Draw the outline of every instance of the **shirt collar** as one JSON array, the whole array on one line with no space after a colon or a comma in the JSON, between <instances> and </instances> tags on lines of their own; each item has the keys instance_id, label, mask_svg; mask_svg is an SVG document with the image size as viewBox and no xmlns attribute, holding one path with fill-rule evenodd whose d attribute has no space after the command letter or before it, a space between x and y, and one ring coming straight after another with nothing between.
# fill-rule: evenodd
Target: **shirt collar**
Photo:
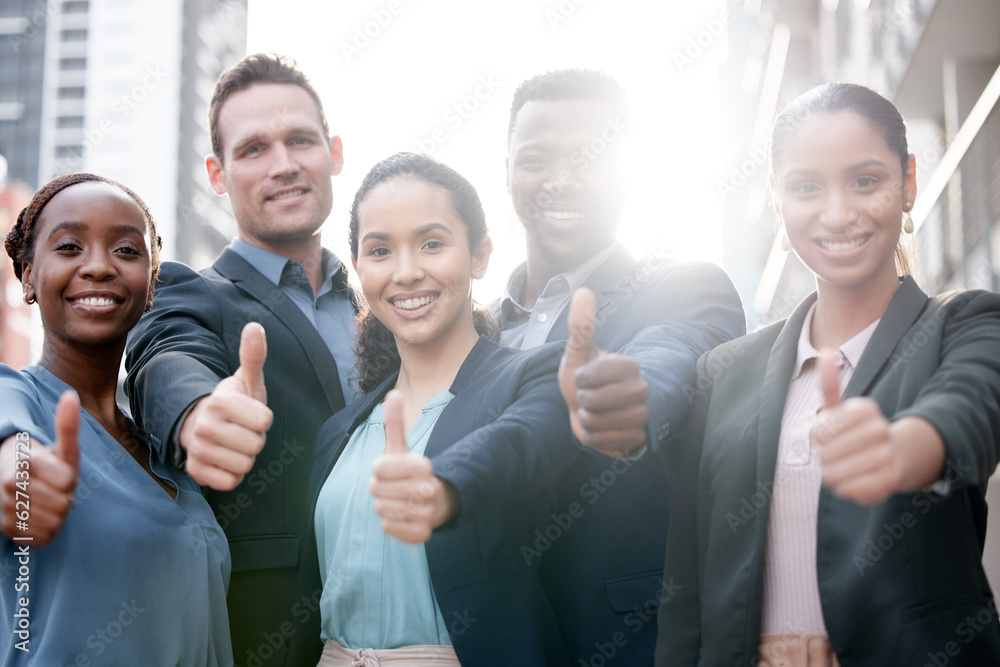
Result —
<instances>
[{"instance_id":1,"label":"shirt collar","mask_svg":"<svg viewBox=\"0 0 1000 667\"><path fill-rule=\"evenodd\" d=\"M865 349L881 319L880 317L838 348L840 355L839 363L842 365L845 359L849 364L851 368L856 368ZM818 358L820 352L813 347L810 341L810 329L816 306L815 301L810 308L803 323L798 342L796 363L793 369L792 378L793 380L799 376L805 363L810 360Z\"/></svg>"},{"instance_id":2,"label":"shirt collar","mask_svg":"<svg viewBox=\"0 0 1000 667\"><path fill-rule=\"evenodd\" d=\"M604 263L619 247L620 243L616 241L608 247L575 267L552 278L551 281L560 278L567 283L570 295L585 284L596 269ZM506 284L502 294L500 303L502 312L508 312L511 308L525 312L530 312L519 304L526 277L526 263L521 263L512 272Z\"/></svg>"},{"instance_id":3,"label":"shirt collar","mask_svg":"<svg viewBox=\"0 0 1000 667\"><path fill-rule=\"evenodd\" d=\"M281 284L281 278L287 266L301 264L283 256L255 245L239 238L234 238L229 247L250 264L276 286ZM323 285L329 285L344 272L342 261L327 248L322 248Z\"/></svg>"}]
</instances>

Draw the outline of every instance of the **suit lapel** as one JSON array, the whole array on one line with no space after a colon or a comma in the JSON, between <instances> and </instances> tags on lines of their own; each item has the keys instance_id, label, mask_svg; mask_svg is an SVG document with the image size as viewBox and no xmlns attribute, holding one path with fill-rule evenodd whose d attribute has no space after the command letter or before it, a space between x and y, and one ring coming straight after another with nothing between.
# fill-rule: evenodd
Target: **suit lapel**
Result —
<instances>
[{"instance_id":1,"label":"suit lapel","mask_svg":"<svg viewBox=\"0 0 1000 667\"><path fill-rule=\"evenodd\" d=\"M910 276L905 276L895 293L862 355L844 393L845 398L864 395L890 358L894 350L908 330L912 327L925 308L928 298Z\"/></svg>"},{"instance_id":2,"label":"suit lapel","mask_svg":"<svg viewBox=\"0 0 1000 667\"><path fill-rule=\"evenodd\" d=\"M228 279L274 313L277 319L284 323L296 338L323 388L331 410L335 412L343 407L345 403L336 362L320 335L291 299L235 252L227 248L212 266L219 274ZM305 372L302 368L296 372Z\"/></svg>"},{"instance_id":3,"label":"suit lapel","mask_svg":"<svg viewBox=\"0 0 1000 667\"><path fill-rule=\"evenodd\" d=\"M758 482L769 483L774 479L778 445L782 419L792 372L796 360L799 336L808 310L817 299L814 292L801 302L782 327L770 352L761 393L760 415L758 429Z\"/></svg>"},{"instance_id":4,"label":"suit lapel","mask_svg":"<svg viewBox=\"0 0 1000 667\"><path fill-rule=\"evenodd\" d=\"M619 294L625 291L629 287L633 273L638 263L623 246L619 245L607 260L594 270L592 274L584 281L583 286L594 292L596 299L597 313ZM568 319L569 309L567 305L559 315L545 342L557 342L567 340L569 336L568 327Z\"/></svg>"}]
</instances>

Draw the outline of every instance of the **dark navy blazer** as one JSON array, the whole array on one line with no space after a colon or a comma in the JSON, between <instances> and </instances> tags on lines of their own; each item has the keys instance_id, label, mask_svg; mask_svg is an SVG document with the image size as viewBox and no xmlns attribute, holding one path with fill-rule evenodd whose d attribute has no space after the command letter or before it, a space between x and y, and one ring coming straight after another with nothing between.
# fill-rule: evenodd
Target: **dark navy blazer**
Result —
<instances>
[{"instance_id":1,"label":"dark navy blazer","mask_svg":"<svg viewBox=\"0 0 1000 667\"><path fill-rule=\"evenodd\" d=\"M430 433L425 455L431 459L436 476L455 487L462 507L458 516L435 533L425 545L433 588L458 657L465 665L567 665L563 640L531 559L525 557L524 548L534 540L533 530L551 509L543 490L584 452L572 440L567 410L556 383L562 345L547 345L525 352L504 348L481 336L449 389L454 395ZM374 391L362 397L327 422L320 432L309 487L312 508L325 480L351 435L396 383L395 374ZM299 598L318 599L321 591L315 533L311 530ZM312 641L319 647L319 632Z\"/></svg>"},{"instance_id":2,"label":"dark navy blazer","mask_svg":"<svg viewBox=\"0 0 1000 667\"><path fill-rule=\"evenodd\" d=\"M269 350L264 368L268 404L275 416L264 447L243 482L231 492L208 490L204 492L227 536L232 554L233 573L227 597L236 665L301 665L315 659L287 654L287 639L309 621L300 601L293 598L301 547L307 528L307 485L313 444L322 422L345 406L336 362L317 330L286 295L235 252L227 248L210 268L198 273L181 263L167 262L162 266L152 311L144 315L129 336L126 365L129 372L126 387L135 421L146 431L157 454L171 462L170 433L190 404L211 392L221 379L231 376L239 366L239 346L243 325L254 320L264 325ZM343 272L334 279L353 301L354 296Z\"/></svg>"},{"instance_id":3,"label":"dark navy blazer","mask_svg":"<svg viewBox=\"0 0 1000 667\"><path fill-rule=\"evenodd\" d=\"M655 257L639 263L621 246L583 283L596 295L595 344L603 350L628 355L636 359L651 391L647 404L649 452L634 463L590 453L580 457L553 489L557 497L555 513L565 527L568 514L572 521L547 547L544 539L538 542L542 582L553 603L573 664L651 665L656 635L656 612L664 587L662 571L674 474L671 458L689 412L697 359L706 351L745 332L745 317L738 294L723 270L708 263L683 263ZM548 338L549 342L568 339L568 308L561 313ZM551 516L538 527L555 535L559 526Z\"/></svg>"}]
</instances>

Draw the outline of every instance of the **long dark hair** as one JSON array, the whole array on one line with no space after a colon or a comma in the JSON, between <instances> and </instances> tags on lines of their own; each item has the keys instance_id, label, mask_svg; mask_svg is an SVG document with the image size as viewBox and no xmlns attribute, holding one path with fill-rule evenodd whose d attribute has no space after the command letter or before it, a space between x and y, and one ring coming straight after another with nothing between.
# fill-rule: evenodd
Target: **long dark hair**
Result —
<instances>
[{"instance_id":1,"label":"long dark hair","mask_svg":"<svg viewBox=\"0 0 1000 667\"><path fill-rule=\"evenodd\" d=\"M404 152L389 157L374 165L365 177L355 195L350 213L349 238L352 258L356 261L358 257L359 208L367 196L376 186L393 178L412 177L442 188L448 195L451 206L467 226L470 252L475 250L489 236L482 205L478 195L471 183L455 170L427 155ZM400 368L400 359L394 336L374 315L367 303L362 302L362 311L358 314L359 326L358 342L355 349L358 360L358 380L362 392L369 393ZM473 319L476 332L496 340L497 330L488 313L480 308L473 308Z\"/></svg>"},{"instance_id":2,"label":"long dark hair","mask_svg":"<svg viewBox=\"0 0 1000 667\"><path fill-rule=\"evenodd\" d=\"M907 176L909 168L909 156L904 119L893 104L875 91L860 85L848 83L828 83L816 87L797 97L782 110L773 123L770 141L770 178L776 180L776 168L791 137L808 118L817 113L834 113L840 111L850 111L862 116L882 137L888 146L900 159L903 179ZM913 272L915 261L910 251L902 247L902 237L895 250L895 256L898 275L907 275Z\"/></svg>"}]
</instances>

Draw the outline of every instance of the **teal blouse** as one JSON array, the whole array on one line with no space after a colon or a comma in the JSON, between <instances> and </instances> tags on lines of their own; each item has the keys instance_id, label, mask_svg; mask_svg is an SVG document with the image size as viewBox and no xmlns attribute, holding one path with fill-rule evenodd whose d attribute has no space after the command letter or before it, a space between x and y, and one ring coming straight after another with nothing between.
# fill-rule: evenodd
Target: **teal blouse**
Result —
<instances>
[{"instance_id":1,"label":"teal blouse","mask_svg":"<svg viewBox=\"0 0 1000 667\"><path fill-rule=\"evenodd\" d=\"M411 545L385 535L368 489L374 460L385 451L384 410L378 405L352 435L320 491L314 518L323 591L320 603L323 640L332 639L351 649L389 649L415 645L452 645L432 588L424 545ZM455 395L446 390L431 397L407 437L411 451L422 455L437 418Z\"/></svg>"}]
</instances>

